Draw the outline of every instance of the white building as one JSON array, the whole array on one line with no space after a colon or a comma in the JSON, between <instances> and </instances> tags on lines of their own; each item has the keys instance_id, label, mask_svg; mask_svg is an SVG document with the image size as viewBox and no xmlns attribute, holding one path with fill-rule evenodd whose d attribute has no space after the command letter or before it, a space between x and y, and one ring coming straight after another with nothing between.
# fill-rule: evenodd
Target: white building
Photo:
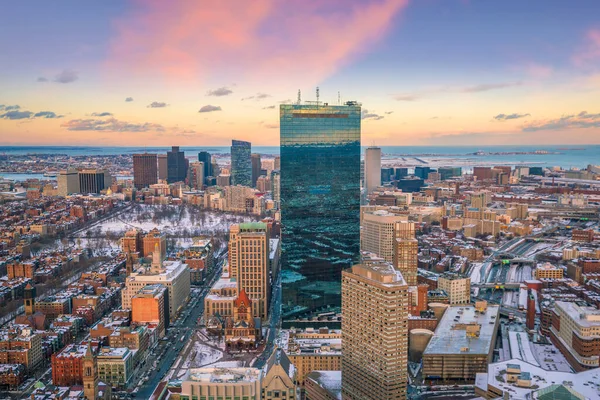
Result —
<instances>
[{"instance_id":1,"label":"white building","mask_svg":"<svg viewBox=\"0 0 600 400\"><path fill-rule=\"evenodd\" d=\"M367 193L369 193L381 185L381 148L377 147L370 147L365 150L365 183L364 187L366 188Z\"/></svg>"}]
</instances>

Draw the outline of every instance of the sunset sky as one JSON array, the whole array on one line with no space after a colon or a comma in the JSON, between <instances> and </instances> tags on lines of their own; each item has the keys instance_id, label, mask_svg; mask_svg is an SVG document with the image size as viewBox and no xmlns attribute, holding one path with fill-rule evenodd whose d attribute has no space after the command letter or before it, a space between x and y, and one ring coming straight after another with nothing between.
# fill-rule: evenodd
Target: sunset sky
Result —
<instances>
[{"instance_id":1,"label":"sunset sky","mask_svg":"<svg viewBox=\"0 0 600 400\"><path fill-rule=\"evenodd\" d=\"M229 144L232 138L251 141L255 145L279 145L279 103L295 101L300 88L303 100L315 100L315 88L319 85L322 101L353 100L363 103L363 144L400 145L573 144L600 144L600 2L596 0L312 0L292 1L270 0L163 0L41 1L3 1L0 17L0 145L53 145L196 146Z\"/></svg>"}]
</instances>

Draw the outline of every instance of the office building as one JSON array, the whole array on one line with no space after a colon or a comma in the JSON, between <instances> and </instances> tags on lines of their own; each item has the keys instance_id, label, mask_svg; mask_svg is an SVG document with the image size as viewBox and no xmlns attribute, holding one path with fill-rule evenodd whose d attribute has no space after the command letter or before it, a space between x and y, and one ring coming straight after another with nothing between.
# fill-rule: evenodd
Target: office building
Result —
<instances>
[{"instance_id":1,"label":"office building","mask_svg":"<svg viewBox=\"0 0 600 400\"><path fill-rule=\"evenodd\" d=\"M429 173L434 172L436 172L436 170L431 168L432 167L424 166L416 166L415 169L414 174L415 176L424 180L428 178Z\"/></svg>"},{"instance_id":2,"label":"office building","mask_svg":"<svg viewBox=\"0 0 600 400\"><path fill-rule=\"evenodd\" d=\"M237 279L239 293L244 289L254 304L254 316L266 321L269 307L270 286L269 250L270 238L266 223L257 222L231 225L230 229L229 252L229 260L230 276Z\"/></svg>"},{"instance_id":3,"label":"office building","mask_svg":"<svg viewBox=\"0 0 600 400\"><path fill-rule=\"evenodd\" d=\"M158 182L158 173L157 154L144 153L142 154L133 154L133 161L134 185L137 189L141 189Z\"/></svg>"},{"instance_id":4,"label":"office building","mask_svg":"<svg viewBox=\"0 0 600 400\"><path fill-rule=\"evenodd\" d=\"M205 179L204 170L205 172L204 162L193 162L189 164L188 170L188 174L187 178L188 180L188 184L191 188L200 190L203 189Z\"/></svg>"},{"instance_id":5,"label":"office building","mask_svg":"<svg viewBox=\"0 0 600 400\"><path fill-rule=\"evenodd\" d=\"M449 304L454 305L469 304L471 303L470 278L451 273L446 273L438 277L438 289L445 291L448 296Z\"/></svg>"},{"instance_id":6,"label":"office building","mask_svg":"<svg viewBox=\"0 0 600 400\"><path fill-rule=\"evenodd\" d=\"M323 104L284 104L280 106L281 195L282 241L282 313L284 320L290 320L302 315L311 315L320 308L327 307L339 310L341 303L340 286L342 270L355 264L359 255L360 243L360 159L361 105L355 102L348 102L344 105L335 106Z\"/></svg>"},{"instance_id":7,"label":"office building","mask_svg":"<svg viewBox=\"0 0 600 400\"><path fill-rule=\"evenodd\" d=\"M254 153L252 153L251 156L252 179L252 187L256 187L256 183L258 178L261 174L262 167L261 166L261 158L260 154Z\"/></svg>"},{"instance_id":8,"label":"office building","mask_svg":"<svg viewBox=\"0 0 600 400\"><path fill-rule=\"evenodd\" d=\"M276 156L274 159L274 165L273 169L276 170L280 170L281 166L281 158L280 156Z\"/></svg>"},{"instance_id":9,"label":"office building","mask_svg":"<svg viewBox=\"0 0 600 400\"><path fill-rule=\"evenodd\" d=\"M169 314L168 293L165 285L159 284L146 285L137 293L132 297L131 304L131 322L135 324L156 324L159 337L163 337L168 326L170 318Z\"/></svg>"},{"instance_id":10,"label":"office building","mask_svg":"<svg viewBox=\"0 0 600 400\"><path fill-rule=\"evenodd\" d=\"M280 171L278 170L274 170L271 174L272 196L277 208L281 207L280 206L280 188L281 180Z\"/></svg>"},{"instance_id":11,"label":"office building","mask_svg":"<svg viewBox=\"0 0 600 400\"><path fill-rule=\"evenodd\" d=\"M307 399L314 400L337 400L342 399L342 378L341 371L321 371L315 370L308 374L305 383L305 394Z\"/></svg>"},{"instance_id":12,"label":"office building","mask_svg":"<svg viewBox=\"0 0 600 400\"><path fill-rule=\"evenodd\" d=\"M564 271L563 269L553 265L549 263L546 263L542 265L538 265L534 271L534 275L535 279L562 279Z\"/></svg>"},{"instance_id":13,"label":"office building","mask_svg":"<svg viewBox=\"0 0 600 400\"><path fill-rule=\"evenodd\" d=\"M143 267L139 268L126 277L125 287L122 293L122 307L126 309L132 309L132 298L148 285L162 284L167 288L168 294L169 316L171 320L175 319L180 309L182 308L189 297L190 289L190 274L188 266L178 261L169 261L161 262L158 256L159 253L155 253L158 255L153 257L153 262L151 268Z\"/></svg>"},{"instance_id":14,"label":"office building","mask_svg":"<svg viewBox=\"0 0 600 400\"><path fill-rule=\"evenodd\" d=\"M394 256L395 226L397 222L403 221L407 221L408 216L391 213L385 210L379 210L375 211L367 211L363 212L361 227L361 251L374 253L388 262L393 262Z\"/></svg>"},{"instance_id":15,"label":"office building","mask_svg":"<svg viewBox=\"0 0 600 400\"><path fill-rule=\"evenodd\" d=\"M97 169L88 169L84 170L79 170L79 189L80 193L88 194L89 193L99 193L103 190L109 188L112 184L112 178L108 171L101 170Z\"/></svg>"},{"instance_id":16,"label":"office building","mask_svg":"<svg viewBox=\"0 0 600 400\"><path fill-rule=\"evenodd\" d=\"M187 165L184 153L183 151L180 151L179 146L172 146L172 150L167 153L167 182L170 183L181 182L185 181L187 174Z\"/></svg>"},{"instance_id":17,"label":"office building","mask_svg":"<svg viewBox=\"0 0 600 400\"><path fill-rule=\"evenodd\" d=\"M162 257L166 255L166 239L165 235L160 233L160 231L156 228L154 228L143 237L142 242L142 257L151 257L155 251L159 251Z\"/></svg>"},{"instance_id":18,"label":"office building","mask_svg":"<svg viewBox=\"0 0 600 400\"><path fill-rule=\"evenodd\" d=\"M252 187L252 171L253 173L251 157L251 143L237 140L232 140L231 151L231 167L230 171L231 177L231 186L240 185L248 187Z\"/></svg>"},{"instance_id":19,"label":"office building","mask_svg":"<svg viewBox=\"0 0 600 400\"><path fill-rule=\"evenodd\" d=\"M394 178L394 168L380 168L380 178L382 182L391 182Z\"/></svg>"},{"instance_id":20,"label":"office building","mask_svg":"<svg viewBox=\"0 0 600 400\"><path fill-rule=\"evenodd\" d=\"M415 226L413 222L403 221L396 221L394 225L393 258L393 265L396 270L400 272L409 286L413 286L417 285L418 253L418 242L415 238Z\"/></svg>"},{"instance_id":21,"label":"office building","mask_svg":"<svg viewBox=\"0 0 600 400\"><path fill-rule=\"evenodd\" d=\"M594 307L586 306L584 302L577 303L561 301L556 301L552 313L552 321L550 329L550 337L552 341L570 363L571 367L577 371L581 371L599 367L600 349L600 310Z\"/></svg>"},{"instance_id":22,"label":"office building","mask_svg":"<svg viewBox=\"0 0 600 400\"><path fill-rule=\"evenodd\" d=\"M547 400L570 400L599 399L599 395L596 382L600 382L600 370L596 369L575 373L570 371L550 370L535 364L515 358L488 365L487 370L483 373L478 373L475 385L475 397L486 399L524 399Z\"/></svg>"},{"instance_id":23,"label":"office building","mask_svg":"<svg viewBox=\"0 0 600 400\"><path fill-rule=\"evenodd\" d=\"M419 192L424 185L424 179L412 176L410 176L398 180L396 184L398 188L405 192L412 193Z\"/></svg>"},{"instance_id":24,"label":"office building","mask_svg":"<svg viewBox=\"0 0 600 400\"><path fill-rule=\"evenodd\" d=\"M107 383L114 387L121 389L125 389L133 376L133 371L134 367L132 351L126 347L120 347L116 348L108 347L103 347L97 355L98 380Z\"/></svg>"},{"instance_id":25,"label":"office building","mask_svg":"<svg viewBox=\"0 0 600 400\"><path fill-rule=\"evenodd\" d=\"M334 330L324 327L316 329L313 328L282 330L279 345L297 369L296 379L295 383L300 387L303 388L306 382L306 378L310 372L315 370L326 371L341 371L342 343L342 334L340 330Z\"/></svg>"},{"instance_id":26,"label":"office building","mask_svg":"<svg viewBox=\"0 0 600 400\"><path fill-rule=\"evenodd\" d=\"M407 372L408 354L408 287L401 273L385 262L355 265L350 269L342 272L342 391L344 399L352 400L373 399L405 399L407 394L408 376Z\"/></svg>"},{"instance_id":27,"label":"office building","mask_svg":"<svg viewBox=\"0 0 600 400\"><path fill-rule=\"evenodd\" d=\"M213 172L212 158L211 154L205 151L203 151L198 153L198 161L204 163L204 177L213 177L215 176Z\"/></svg>"},{"instance_id":28,"label":"office building","mask_svg":"<svg viewBox=\"0 0 600 400\"><path fill-rule=\"evenodd\" d=\"M166 180L168 175L167 159L167 155L165 154L159 154L157 155L158 167L158 179L162 180Z\"/></svg>"},{"instance_id":29,"label":"office building","mask_svg":"<svg viewBox=\"0 0 600 400\"><path fill-rule=\"evenodd\" d=\"M381 186L381 148L377 147L370 147L365 150L365 172L364 179L365 183L364 186L366 190L367 194L372 192L377 187Z\"/></svg>"},{"instance_id":30,"label":"office building","mask_svg":"<svg viewBox=\"0 0 600 400\"><path fill-rule=\"evenodd\" d=\"M58 189L58 195L64 197L70 194L76 193L80 193L79 184L79 174L77 170L68 168L70 169L60 171L57 177Z\"/></svg>"},{"instance_id":31,"label":"office building","mask_svg":"<svg viewBox=\"0 0 600 400\"><path fill-rule=\"evenodd\" d=\"M477 373L483 373L487 371L487 367L493 360L494 350L498 328L500 306L483 303L473 306L453 306L446 309L436 329L423 354L423 379L428 380L474 382Z\"/></svg>"},{"instance_id":32,"label":"office building","mask_svg":"<svg viewBox=\"0 0 600 400\"><path fill-rule=\"evenodd\" d=\"M231 368L207 367L205 368L199 368L189 369L182 379L181 386L180 400L211 399L238 399L261 400L262 369L245 367Z\"/></svg>"},{"instance_id":33,"label":"office building","mask_svg":"<svg viewBox=\"0 0 600 400\"><path fill-rule=\"evenodd\" d=\"M441 167L437 170L440 175L441 180L445 180L456 177L460 177L462 174L462 168L460 167Z\"/></svg>"},{"instance_id":34,"label":"office building","mask_svg":"<svg viewBox=\"0 0 600 400\"><path fill-rule=\"evenodd\" d=\"M220 175L216 177L216 185L220 187L225 187L230 186L231 178L232 177L228 174L220 174Z\"/></svg>"}]
</instances>

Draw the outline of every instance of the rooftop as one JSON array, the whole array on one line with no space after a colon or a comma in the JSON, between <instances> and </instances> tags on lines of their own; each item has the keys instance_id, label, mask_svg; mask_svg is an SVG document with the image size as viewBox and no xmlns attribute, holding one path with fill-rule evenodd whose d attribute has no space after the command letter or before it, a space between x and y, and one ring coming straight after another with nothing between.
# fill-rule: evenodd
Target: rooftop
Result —
<instances>
[{"instance_id":1,"label":"rooftop","mask_svg":"<svg viewBox=\"0 0 600 400\"><path fill-rule=\"evenodd\" d=\"M497 329L500 307L497 305L488 305L485 312L477 312L474 306L458 306L448 307L436 329L435 333L425 350L424 355L441 354L453 354L486 355L490 352L494 345L492 340L495 335ZM468 335L467 332L471 327L476 328L477 324L479 327L478 335Z\"/></svg>"},{"instance_id":2,"label":"rooftop","mask_svg":"<svg viewBox=\"0 0 600 400\"><path fill-rule=\"evenodd\" d=\"M311 371L307 376L307 378L315 382L333 396L339 400L342 400L342 375L341 371Z\"/></svg>"},{"instance_id":3,"label":"rooftop","mask_svg":"<svg viewBox=\"0 0 600 400\"><path fill-rule=\"evenodd\" d=\"M198 368L196 369L190 369L188 375L188 380L207 383L221 383L225 384L249 382L254 382L260 378L261 374L261 370L256 368Z\"/></svg>"},{"instance_id":4,"label":"rooftop","mask_svg":"<svg viewBox=\"0 0 600 400\"><path fill-rule=\"evenodd\" d=\"M572 302L557 301L555 304L555 307L563 311L563 313L572 317L572 318L579 326L588 328L589 327L600 327L600 311L596 308L588 306L580 305L576 303Z\"/></svg>"},{"instance_id":5,"label":"rooftop","mask_svg":"<svg viewBox=\"0 0 600 400\"><path fill-rule=\"evenodd\" d=\"M554 371L545 370L539 367L517 359L514 359L488 365L488 372L477 374L476 385L481 388L487 390L487 385L493 386L505 392L509 393L510 398L515 400L531 398L531 393L535 390L541 390L554 385L563 385L574 390L582 395L587 399L596 399L600 398L600 369L593 369L578 373ZM510 363L511 366L518 365L522 373L527 373L530 375L532 388L522 388L507 382L505 375Z\"/></svg>"},{"instance_id":6,"label":"rooftop","mask_svg":"<svg viewBox=\"0 0 600 400\"><path fill-rule=\"evenodd\" d=\"M400 271L395 270L392 265L386 262L373 262L366 264L358 264L353 266L350 270L351 273L385 285L407 285Z\"/></svg>"}]
</instances>

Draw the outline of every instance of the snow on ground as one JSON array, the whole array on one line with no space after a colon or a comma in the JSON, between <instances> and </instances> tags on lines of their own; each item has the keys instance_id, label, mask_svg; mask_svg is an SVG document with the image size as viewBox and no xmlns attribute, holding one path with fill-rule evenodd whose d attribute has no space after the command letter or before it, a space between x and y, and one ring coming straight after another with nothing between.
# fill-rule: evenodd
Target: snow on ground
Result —
<instances>
[{"instance_id":1,"label":"snow on ground","mask_svg":"<svg viewBox=\"0 0 600 400\"><path fill-rule=\"evenodd\" d=\"M195 357L191 357L186 360L183 367L186 368L190 368L203 367L214 363L223 358L223 351L214 348L204 343L200 342L195 342L192 350L192 354L195 354Z\"/></svg>"},{"instance_id":2,"label":"snow on ground","mask_svg":"<svg viewBox=\"0 0 600 400\"><path fill-rule=\"evenodd\" d=\"M220 368L231 368L244 367L245 361L219 361L211 365L211 367Z\"/></svg>"},{"instance_id":3,"label":"snow on ground","mask_svg":"<svg viewBox=\"0 0 600 400\"><path fill-rule=\"evenodd\" d=\"M146 231L156 228L167 234L177 234L186 229L190 231L197 229L201 230L202 234L208 234L222 232L226 232L231 224L254 221L259 218L255 216L223 213L186 206L162 206L140 205L127 212L91 225L88 229L82 230L77 236L86 238L86 232L90 231L95 234L116 233L123 233L133 228L137 228Z\"/></svg>"}]
</instances>

